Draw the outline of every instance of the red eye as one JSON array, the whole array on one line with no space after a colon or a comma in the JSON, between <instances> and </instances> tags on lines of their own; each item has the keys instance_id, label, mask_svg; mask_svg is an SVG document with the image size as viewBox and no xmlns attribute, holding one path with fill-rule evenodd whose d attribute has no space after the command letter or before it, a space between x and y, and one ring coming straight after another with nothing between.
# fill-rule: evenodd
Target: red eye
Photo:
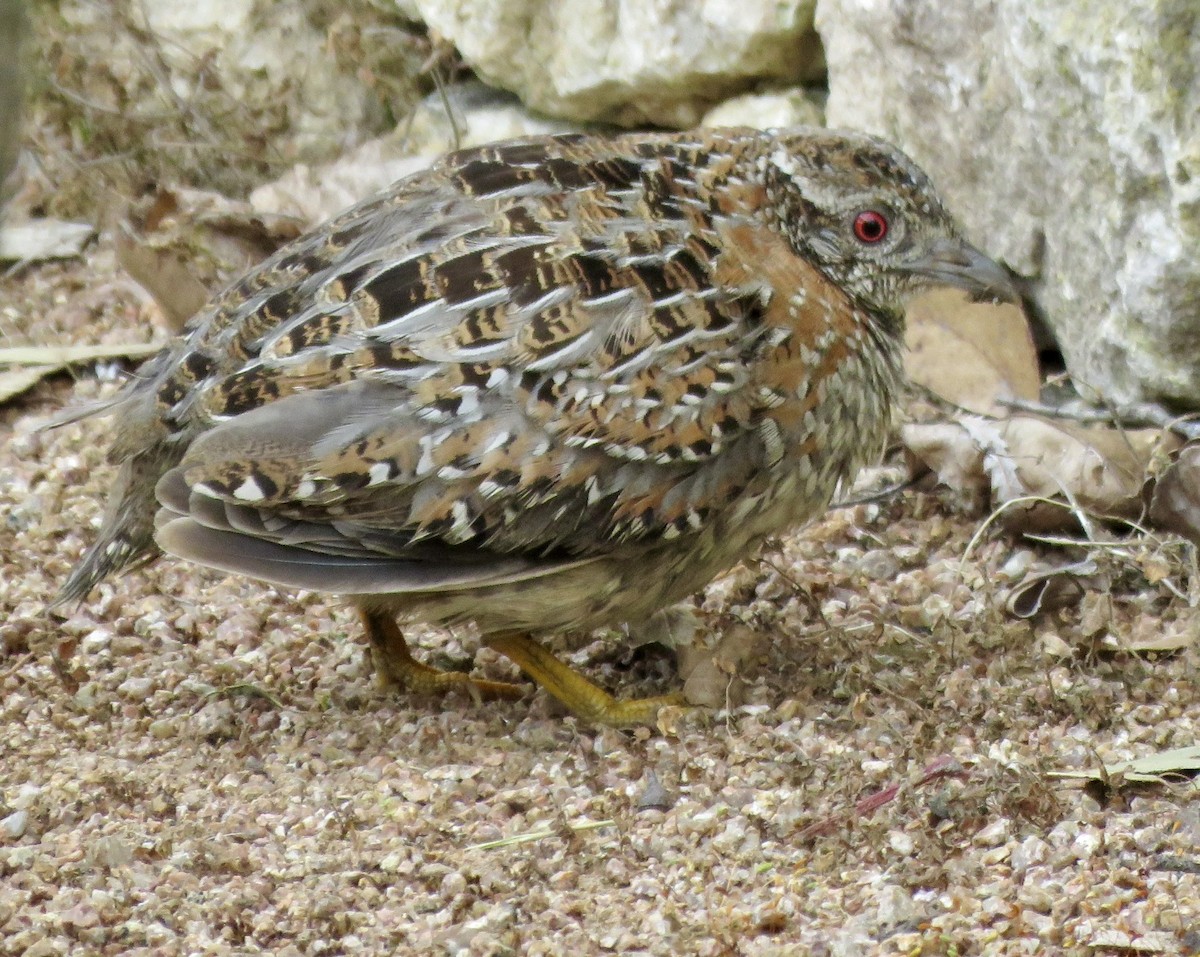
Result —
<instances>
[{"instance_id":1,"label":"red eye","mask_svg":"<svg viewBox=\"0 0 1200 957\"><path fill-rule=\"evenodd\" d=\"M866 244L875 244L881 241L886 237L889 227L887 218L876 210L865 210L857 214L854 220L853 227L854 234L858 240Z\"/></svg>"}]
</instances>

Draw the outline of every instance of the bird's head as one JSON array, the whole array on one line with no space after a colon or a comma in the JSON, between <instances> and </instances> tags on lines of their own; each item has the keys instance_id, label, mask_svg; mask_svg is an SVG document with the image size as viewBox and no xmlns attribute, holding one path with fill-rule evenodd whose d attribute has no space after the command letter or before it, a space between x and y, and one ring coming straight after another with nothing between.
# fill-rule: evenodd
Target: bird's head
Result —
<instances>
[{"instance_id":1,"label":"bird's head","mask_svg":"<svg viewBox=\"0 0 1200 957\"><path fill-rule=\"evenodd\" d=\"M1017 301L1018 297L1009 275L1001 266L964 240L925 174L901 151L878 139L863 134L806 128L782 131L762 163L769 201L796 250L872 312L899 320L910 297L934 286L948 285L964 289L974 300Z\"/></svg>"}]
</instances>

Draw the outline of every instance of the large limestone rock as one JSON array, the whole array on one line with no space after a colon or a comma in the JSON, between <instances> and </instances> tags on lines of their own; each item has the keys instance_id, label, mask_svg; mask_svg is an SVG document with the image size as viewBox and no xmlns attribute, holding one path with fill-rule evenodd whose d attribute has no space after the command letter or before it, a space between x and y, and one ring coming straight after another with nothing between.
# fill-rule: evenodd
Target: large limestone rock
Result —
<instances>
[{"instance_id":1,"label":"large limestone rock","mask_svg":"<svg viewBox=\"0 0 1200 957\"><path fill-rule=\"evenodd\" d=\"M447 86L442 93L433 93L417 106L410 118L389 135L365 143L331 163L314 166L299 164L278 180L255 189L248 199L257 212L268 216L289 215L312 227L400 179L425 167L445 152L512 138L581 130L581 125L531 115L514 96L474 81Z\"/></svg>"},{"instance_id":2,"label":"large limestone rock","mask_svg":"<svg viewBox=\"0 0 1200 957\"><path fill-rule=\"evenodd\" d=\"M1190 408L1200 407L1200 5L1194 0L1141 0L1133 4L1101 0L971 0L950 4L924 0L819 0L816 24L825 44L829 68L828 123L875 132L900 143L929 171L976 242L1036 279L1035 292L1079 382L1112 401L1155 399Z\"/></svg>"},{"instance_id":3,"label":"large limestone rock","mask_svg":"<svg viewBox=\"0 0 1200 957\"><path fill-rule=\"evenodd\" d=\"M805 88L795 88L790 90L760 94L747 94L733 97L721 103L704 115L700 125L708 127L747 126L759 129L790 127L805 125L814 126L823 126L823 112L815 94Z\"/></svg>"},{"instance_id":4,"label":"large limestone rock","mask_svg":"<svg viewBox=\"0 0 1200 957\"><path fill-rule=\"evenodd\" d=\"M162 55L170 68L174 92L183 103L189 101L209 76L194 65L204 58L212 58L211 70L231 102L240 103L255 113L277 112L279 119L270 148L287 158L305 159L325 156L356 140L369 125L370 98L360 77L342 67L330 53L328 32L315 26L303 5L255 0L208 0L202 3L145 3L146 24L161 44Z\"/></svg>"},{"instance_id":5,"label":"large limestone rock","mask_svg":"<svg viewBox=\"0 0 1200 957\"><path fill-rule=\"evenodd\" d=\"M583 124L539 115L530 111L513 95L476 81L467 81L447 86L425 98L392 137L400 141L407 153L434 158L446 152L513 138L582 131L589 128Z\"/></svg>"},{"instance_id":6,"label":"large limestone rock","mask_svg":"<svg viewBox=\"0 0 1200 957\"><path fill-rule=\"evenodd\" d=\"M517 93L530 108L574 120L687 127L696 125L712 104L764 81L787 85L822 75L820 46L812 27L814 0L597 0L411 0L431 30L454 43L468 63L489 83Z\"/></svg>"}]
</instances>

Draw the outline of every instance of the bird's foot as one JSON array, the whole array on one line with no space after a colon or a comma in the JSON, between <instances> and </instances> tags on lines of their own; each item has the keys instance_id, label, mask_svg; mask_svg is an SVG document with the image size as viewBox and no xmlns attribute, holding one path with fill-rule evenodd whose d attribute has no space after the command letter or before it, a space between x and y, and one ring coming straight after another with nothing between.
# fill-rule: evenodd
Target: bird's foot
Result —
<instances>
[{"instance_id":1,"label":"bird's foot","mask_svg":"<svg viewBox=\"0 0 1200 957\"><path fill-rule=\"evenodd\" d=\"M509 700L523 697L527 688L517 684L473 678L464 672L442 671L421 663L414 658L396 622L390 615L363 611L362 616L370 640L372 661L377 674L386 685L419 695L441 695L461 689L478 701Z\"/></svg>"},{"instance_id":2,"label":"bird's foot","mask_svg":"<svg viewBox=\"0 0 1200 957\"><path fill-rule=\"evenodd\" d=\"M621 700L615 698L568 666L528 636L519 634L489 636L486 640L488 646L509 658L544 689L578 717L596 724L622 728L656 724L661 708L683 706L687 703L681 694Z\"/></svg>"}]
</instances>

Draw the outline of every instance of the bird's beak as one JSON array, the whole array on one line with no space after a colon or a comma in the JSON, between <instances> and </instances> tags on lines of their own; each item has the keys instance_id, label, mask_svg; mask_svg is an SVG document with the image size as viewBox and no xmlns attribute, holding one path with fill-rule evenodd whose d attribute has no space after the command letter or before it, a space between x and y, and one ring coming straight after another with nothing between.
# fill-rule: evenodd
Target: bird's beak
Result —
<instances>
[{"instance_id":1,"label":"bird's beak","mask_svg":"<svg viewBox=\"0 0 1200 957\"><path fill-rule=\"evenodd\" d=\"M1021 299L1010 275L1002 266L964 241L953 239L939 239L927 255L904 266L904 271L927 278L934 283L958 287L969 293L973 301L1000 301L1020 304Z\"/></svg>"}]
</instances>

